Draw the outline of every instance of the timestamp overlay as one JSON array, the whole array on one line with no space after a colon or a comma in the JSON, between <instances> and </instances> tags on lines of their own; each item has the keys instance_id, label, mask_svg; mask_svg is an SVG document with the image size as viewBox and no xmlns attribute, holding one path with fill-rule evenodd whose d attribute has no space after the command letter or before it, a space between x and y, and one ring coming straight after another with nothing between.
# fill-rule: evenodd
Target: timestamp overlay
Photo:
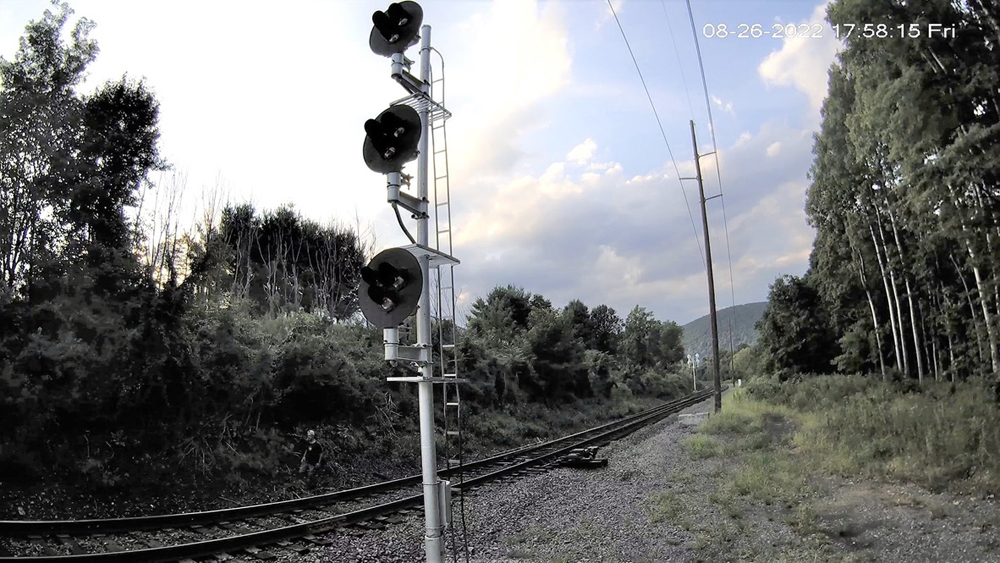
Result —
<instances>
[{"instance_id":1,"label":"timestamp overlay","mask_svg":"<svg viewBox=\"0 0 1000 563\"><path fill-rule=\"evenodd\" d=\"M793 38L821 38L832 37L842 41L852 37L869 38L910 38L929 37L956 38L956 26L937 23L913 23L905 24L883 23L843 23L832 25L824 23L802 23L798 24L734 22L732 23L707 23L702 28L702 34L705 38L716 39L728 39L732 40L766 38L776 39Z\"/></svg>"}]
</instances>

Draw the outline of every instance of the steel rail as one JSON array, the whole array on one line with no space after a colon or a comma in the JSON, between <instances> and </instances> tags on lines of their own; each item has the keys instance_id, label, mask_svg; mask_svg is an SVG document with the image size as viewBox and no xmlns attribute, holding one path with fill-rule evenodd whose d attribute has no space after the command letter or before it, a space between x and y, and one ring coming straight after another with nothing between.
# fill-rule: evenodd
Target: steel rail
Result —
<instances>
[{"instance_id":1,"label":"steel rail","mask_svg":"<svg viewBox=\"0 0 1000 563\"><path fill-rule=\"evenodd\" d=\"M117 533L183 527L266 516L294 510L315 508L330 504L420 483L422 475L411 475L402 478L324 494L254 505L195 512L106 519L56 520L14 520L0 521L0 536L54 535L58 534L81 535L99 533ZM652 409L595 427L545 442L523 446L453 468L440 470L439 475L447 477L462 471L477 470L513 457L525 455L596 432L642 418L673 404L669 402Z\"/></svg>"},{"instance_id":2,"label":"steel rail","mask_svg":"<svg viewBox=\"0 0 1000 563\"><path fill-rule=\"evenodd\" d=\"M264 546L283 541L321 533L356 522L370 519L421 503L424 495L414 495L371 507L318 520L262 531L190 543L128 551L86 554L25 557L0 557L2 563L13 562L106 561L126 563L135 562L158 563L244 550L249 547ZM523 470L568 453L576 448L604 440L627 435L642 427L655 423L680 410L711 397L712 390L706 390L670 402L640 414L539 445L534 450L602 429L605 431L538 456L465 481L462 488L469 489ZM402 481L410 478L403 478L369 487ZM179 517L204 513L194 513L183 515L165 515ZM256 505L248 508L256 508L267 505Z\"/></svg>"}]
</instances>

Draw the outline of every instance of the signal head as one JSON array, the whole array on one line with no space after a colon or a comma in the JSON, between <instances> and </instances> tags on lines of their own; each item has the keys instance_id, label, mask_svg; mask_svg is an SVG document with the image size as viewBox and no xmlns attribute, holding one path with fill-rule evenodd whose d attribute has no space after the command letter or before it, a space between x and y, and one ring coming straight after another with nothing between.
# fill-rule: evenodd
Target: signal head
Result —
<instances>
[{"instance_id":1,"label":"signal head","mask_svg":"<svg viewBox=\"0 0 1000 563\"><path fill-rule=\"evenodd\" d=\"M418 145L421 135L421 123L419 115L412 107L404 105L395 105L384 111L375 119L368 119L364 125L366 136L363 147L363 156L367 166L373 171L387 174L391 172L400 172L404 164L416 158Z\"/></svg>"},{"instance_id":2,"label":"signal head","mask_svg":"<svg viewBox=\"0 0 1000 563\"><path fill-rule=\"evenodd\" d=\"M361 281L359 289L359 303L363 314L369 322L382 328L395 328L416 310L423 287L423 277L418 260L408 250L397 248L390 248L375 256L370 263L361 270Z\"/></svg>"},{"instance_id":3,"label":"signal head","mask_svg":"<svg viewBox=\"0 0 1000 563\"><path fill-rule=\"evenodd\" d=\"M397 53L403 53L409 47L416 43L419 38L418 34L422 23L423 14L422 9L415 1L405 1L398 3L392 3L385 12L377 11L373 13L372 20L374 25L370 35L370 48L375 53L387 57Z\"/></svg>"}]
</instances>

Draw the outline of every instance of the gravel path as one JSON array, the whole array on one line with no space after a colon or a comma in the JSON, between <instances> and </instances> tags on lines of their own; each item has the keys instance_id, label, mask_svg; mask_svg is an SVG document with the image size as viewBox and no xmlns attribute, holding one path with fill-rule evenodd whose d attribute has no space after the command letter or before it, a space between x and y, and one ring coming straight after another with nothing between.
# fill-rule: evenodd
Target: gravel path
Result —
<instances>
[{"instance_id":1,"label":"gravel path","mask_svg":"<svg viewBox=\"0 0 1000 563\"><path fill-rule=\"evenodd\" d=\"M478 563L516 561L566 561L579 562L646 561L653 562L685 560L683 546L674 544L692 540L650 525L646 501L651 491L665 487L675 469L681 469L688 457L680 451L680 441L693 430L676 422L677 416L673 415L658 423L641 430L601 450L598 456L610 459L608 468L592 470L562 468L518 480L491 484L476 489L466 501L466 524L471 552L470 560ZM412 562L423 561L423 520L421 516L379 531L334 534L322 553L310 554L300 561ZM711 410L713 402L707 401L681 412L702 412Z\"/></svg>"}]
</instances>

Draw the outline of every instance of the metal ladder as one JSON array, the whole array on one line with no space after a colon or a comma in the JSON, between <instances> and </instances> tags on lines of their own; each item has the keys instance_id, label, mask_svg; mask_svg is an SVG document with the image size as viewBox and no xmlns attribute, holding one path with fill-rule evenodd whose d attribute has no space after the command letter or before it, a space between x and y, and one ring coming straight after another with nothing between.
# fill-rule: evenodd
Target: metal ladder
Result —
<instances>
[{"instance_id":1,"label":"metal ladder","mask_svg":"<svg viewBox=\"0 0 1000 563\"><path fill-rule=\"evenodd\" d=\"M458 365L456 300L453 265L438 265L434 279L436 287L436 302L432 312L438 331L438 358L440 372L445 381L442 385L444 446L446 468L450 470L463 464L462 412L458 379ZM449 172L447 149L446 117L432 122L430 128L433 174L435 242L435 248L449 256L453 256L452 225ZM435 50L440 61L440 77L435 79L432 71L431 90L432 99L443 108L445 100L444 61L440 53ZM460 471L451 477L453 487L458 488L460 498L464 475Z\"/></svg>"},{"instance_id":2,"label":"metal ladder","mask_svg":"<svg viewBox=\"0 0 1000 563\"><path fill-rule=\"evenodd\" d=\"M433 313L438 329L438 354L441 377L453 380L443 383L445 452L448 470L457 461L450 454L451 442L453 438L461 441L461 409L458 379L457 338L454 275L453 265L440 265L436 270L435 281L437 297ZM453 255L449 173L447 151L446 119L440 119L430 124L432 153L434 201L435 249L449 255ZM434 101L444 107L444 63L438 52L441 63L441 76L431 81L431 91Z\"/></svg>"}]
</instances>

